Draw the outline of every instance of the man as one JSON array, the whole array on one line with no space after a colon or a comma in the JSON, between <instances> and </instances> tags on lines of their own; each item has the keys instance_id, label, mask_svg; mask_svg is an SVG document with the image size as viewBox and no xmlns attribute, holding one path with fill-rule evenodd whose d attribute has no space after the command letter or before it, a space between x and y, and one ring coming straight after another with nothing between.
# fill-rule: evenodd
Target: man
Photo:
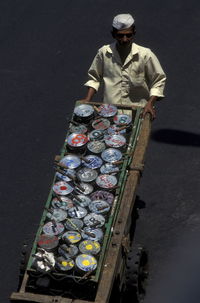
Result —
<instances>
[{"instance_id":1,"label":"man","mask_svg":"<svg viewBox=\"0 0 200 303\"><path fill-rule=\"evenodd\" d=\"M81 101L86 102L91 101L93 96L98 90L100 85L103 85L104 91L103 103L107 103L133 105L138 105L144 108L143 113L143 118L146 113L150 113L153 119L155 118L155 109L154 105L156 101L164 97L163 92L165 84L166 78L165 74L157 58L150 49L140 46L132 42L136 32L135 29L135 23L133 17L129 14L120 14L114 17L112 27L113 25L112 35L116 42L110 45L106 45L99 49L88 72L88 81L84 84L89 88L86 97Z\"/></svg>"}]
</instances>

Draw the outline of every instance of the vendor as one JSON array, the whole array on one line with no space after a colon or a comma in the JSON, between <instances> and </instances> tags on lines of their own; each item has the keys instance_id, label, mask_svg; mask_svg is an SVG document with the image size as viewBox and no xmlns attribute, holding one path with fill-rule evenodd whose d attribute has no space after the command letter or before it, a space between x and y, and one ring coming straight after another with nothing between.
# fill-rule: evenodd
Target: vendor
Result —
<instances>
[{"instance_id":1,"label":"vendor","mask_svg":"<svg viewBox=\"0 0 200 303\"><path fill-rule=\"evenodd\" d=\"M114 17L112 25L112 36L116 41L110 45L105 45L99 49L88 71L88 80L84 85L88 87L87 96L81 101L86 102L91 101L93 96L98 90L101 84L103 85L104 93L103 103L108 103L124 105L138 105L144 108L143 113L143 117L147 113L151 114L152 118L155 118L155 102L164 97L163 93L165 85L166 76L155 54L148 48L143 47L133 42L136 33L135 26L135 22L133 18L130 14L120 14Z\"/></svg>"}]
</instances>

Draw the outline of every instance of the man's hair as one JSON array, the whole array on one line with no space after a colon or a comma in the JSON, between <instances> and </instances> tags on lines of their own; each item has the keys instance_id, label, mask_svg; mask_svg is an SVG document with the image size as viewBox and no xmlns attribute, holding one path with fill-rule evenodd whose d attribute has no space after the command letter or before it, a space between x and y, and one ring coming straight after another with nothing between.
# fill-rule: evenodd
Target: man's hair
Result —
<instances>
[{"instance_id":1,"label":"man's hair","mask_svg":"<svg viewBox=\"0 0 200 303\"><path fill-rule=\"evenodd\" d=\"M117 29L113 27L112 26L112 30L111 33L114 38L116 34L119 30L120 29ZM133 30L133 34L137 33L136 32L136 28L134 24L129 28Z\"/></svg>"}]
</instances>

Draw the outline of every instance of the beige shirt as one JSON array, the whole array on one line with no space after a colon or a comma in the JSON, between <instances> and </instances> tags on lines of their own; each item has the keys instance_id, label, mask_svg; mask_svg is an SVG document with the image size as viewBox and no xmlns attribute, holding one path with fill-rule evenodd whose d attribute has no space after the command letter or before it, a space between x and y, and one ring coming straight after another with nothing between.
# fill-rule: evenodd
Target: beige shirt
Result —
<instances>
[{"instance_id":1,"label":"beige shirt","mask_svg":"<svg viewBox=\"0 0 200 303\"><path fill-rule=\"evenodd\" d=\"M132 48L123 65L116 47L116 43L112 43L114 44L106 45L99 49L97 55L96 55L88 72L88 81L83 85L93 87L97 92L101 83L104 89L104 96L103 103L126 104L132 104L139 105L143 107L151 96L164 97L163 92L166 80L166 76L157 58L150 49L138 45L134 43L132 44Z\"/></svg>"}]
</instances>

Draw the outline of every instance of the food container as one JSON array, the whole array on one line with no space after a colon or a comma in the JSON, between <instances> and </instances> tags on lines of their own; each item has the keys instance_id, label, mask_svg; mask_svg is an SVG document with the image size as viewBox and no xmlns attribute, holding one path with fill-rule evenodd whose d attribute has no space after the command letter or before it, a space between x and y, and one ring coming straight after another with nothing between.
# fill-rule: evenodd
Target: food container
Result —
<instances>
[{"instance_id":1,"label":"food container","mask_svg":"<svg viewBox=\"0 0 200 303\"><path fill-rule=\"evenodd\" d=\"M68 210L68 213L69 217L74 218L80 219L86 216L87 214L87 210L85 208L78 206L71 208Z\"/></svg>"},{"instance_id":2,"label":"food container","mask_svg":"<svg viewBox=\"0 0 200 303\"><path fill-rule=\"evenodd\" d=\"M96 180L96 184L101 188L107 189L111 189L117 185L117 181L118 182L116 177L112 175L104 174L101 175L100 174Z\"/></svg>"},{"instance_id":3,"label":"food container","mask_svg":"<svg viewBox=\"0 0 200 303\"><path fill-rule=\"evenodd\" d=\"M103 215L107 214L110 210L110 206L106 201L102 200L95 200L91 202L89 206L90 211L97 214L101 214Z\"/></svg>"},{"instance_id":4,"label":"food container","mask_svg":"<svg viewBox=\"0 0 200 303\"><path fill-rule=\"evenodd\" d=\"M94 154L98 154L102 152L106 149L106 147L105 143L101 141L95 140L96 141L92 141L88 142L87 147L88 151Z\"/></svg>"},{"instance_id":5,"label":"food container","mask_svg":"<svg viewBox=\"0 0 200 303\"><path fill-rule=\"evenodd\" d=\"M105 130L109 128L110 126L110 121L108 119L102 118L97 118L99 119L95 119L92 123L92 127L96 130Z\"/></svg>"},{"instance_id":6,"label":"food container","mask_svg":"<svg viewBox=\"0 0 200 303\"><path fill-rule=\"evenodd\" d=\"M98 111L99 115L103 117L108 118L112 117L116 115L118 110L117 107L111 104L102 104L98 109Z\"/></svg>"},{"instance_id":7,"label":"food container","mask_svg":"<svg viewBox=\"0 0 200 303\"><path fill-rule=\"evenodd\" d=\"M57 248L59 241L58 237L53 235L41 234L43 235L40 235L38 239L37 244L40 248L42 248L47 251L50 252L55 250L55 248Z\"/></svg>"},{"instance_id":8,"label":"food container","mask_svg":"<svg viewBox=\"0 0 200 303\"><path fill-rule=\"evenodd\" d=\"M113 119L114 123L121 126L126 125L130 125L132 121L132 120L131 116L130 116L126 114L118 114L120 115L116 115Z\"/></svg>"},{"instance_id":9,"label":"food container","mask_svg":"<svg viewBox=\"0 0 200 303\"><path fill-rule=\"evenodd\" d=\"M78 195L77 198L78 196L78 201L75 197L73 200L76 204L77 203L82 207L89 207L87 206L91 203L91 199L87 196L83 195Z\"/></svg>"},{"instance_id":10,"label":"food container","mask_svg":"<svg viewBox=\"0 0 200 303\"><path fill-rule=\"evenodd\" d=\"M64 241L66 241L67 245L69 243L73 244L77 243L81 240L81 236L79 232L75 231L68 231L66 232L62 235L63 242Z\"/></svg>"},{"instance_id":11,"label":"food container","mask_svg":"<svg viewBox=\"0 0 200 303\"><path fill-rule=\"evenodd\" d=\"M85 156L85 159L89 160L86 162L83 160L83 165L87 167L92 169L96 169L101 167L103 162L101 158L97 156L93 155L87 155L89 156Z\"/></svg>"},{"instance_id":12,"label":"food container","mask_svg":"<svg viewBox=\"0 0 200 303\"><path fill-rule=\"evenodd\" d=\"M94 130L90 132L88 136L90 141L95 140L95 141L98 140L103 140L104 138L105 132L102 130Z\"/></svg>"},{"instance_id":13,"label":"food container","mask_svg":"<svg viewBox=\"0 0 200 303\"><path fill-rule=\"evenodd\" d=\"M65 258L72 258L78 254L78 250L79 251L77 246L71 244L70 246L66 245L67 244L64 244L60 245L58 249L58 253Z\"/></svg>"},{"instance_id":14,"label":"food container","mask_svg":"<svg viewBox=\"0 0 200 303\"><path fill-rule=\"evenodd\" d=\"M83 221L79 219L75 218L69 218L71 219L67 219L65 223L65 225L64 223L66 229L71 231L72 230L78 230L82 229L83 225Z\"/></svg>"},{"instance_id":15,"label":"food container","mask_svg":"<svg viewBox=\"0 0 200 303\"><path fill-rule=\"evenodd\" d=\"M97 267L97 260L92 255L86 254L81 254L77 256L75 260L75 263L78 271L84 274L88 272L90 272L94 271Z\"/></svg>"},{"instance_id":16,"label":"food container","mask_svg":"<svg viewBox=\"0 0 200 303\"><path fill-rule=\"evenodd\" d=\"M83 221L84 219L84 224L89 227L92 228L97 228L102 227L105 223L105 218L101 215L93 213L88 214L86 217L84 217Z\"/></svg>"},{"instance_id":17,"label":"food container","mask_svg":"<svg viewBox=\"0 0 200 303\"><path fill-rule=\"evenodd\" d=\"M99 200L97 199L103 200L109 203L109 205L113 205L112 204L114 200L114 195L110 192L103 190L98 190L100 191L96 191L91 194L91 196L90 196L92 201L95 200Z\"/></svg>"},{"instance_id":18,"label":"food container","mask_svg":"<svg viewBox=\"0 0 200 303\"><path fill-rule=\"evenodd\" d=\"M94 108L90 105L84 104L82 104L80 105L76 107L75 106L74 113L74 119L75 121L85 123L90 121L94 116Z\"/></svg>"},{"instance_id":19,"label":"food container","mask_svg":"<svg viewBox=\"0 0 200 303\"><path fill-rule=\"evenodd\" d=\"M65 210L59 209L51 209L47 212L46 217L49 218L51 220L53 220L57 222L60 222L64 221L67 217L67 212Z\"/></svg>"},{"instance_id":20,"label":"food container","mask_svg":"<svg viewBox=\"0 0 200 303\"><path fill-rule=\"evenodd\" d=\"M121 148L125 146L126 144L126 140L124 136L122 135L117 134L113 135L107 135L105 138L105 142L108 147L115 148Z\"/></svg>"},{"instance_id":21,"label":"food container","mask_svg":"<svg viewBox=\"0 0 200 303\"><path fill-rule=\"evenodd\" d=\"M79 194L88 195L92 193L93 191L93 186L91 184L82 182L81 181L80 186L84 189L83 191L79 188L76 189L76 191L78 194L79 196Z\"/></svg>"},{"instance_id":22,"label":"food container","mask_svg":"<svg viewBox=\"0 0 200 303\"><path fill-rule=\"evenodd\" d=\"M54 197L51 203L51 206L56 209L57 208L65 210L67 210L72 207L74 206L72 200L65 196L60 196L59 199L55 197L55 199Z\"/></svg>"},{"instance_id":23,"label":"food container","mask_svg":"<svg viewBox=\"0 0 200 303\"><path fill-rule=\"evenodd\" d=\"M56 182L53 186L53 190L56 194L65 196L66 195L70 194L74 189L71 185L64 181L60 181Z\"/></svg>"},{"instance_id":24,"label":"food container","mask_svg":"<svg viewBox=\"0 0 200 303\"><path fill-rule=\"evenodd\" d=\"M74 177L76 176L76 174L75 170L71 169L63 169L63 174L58 172L56 172L56 177L61 180L66 182L70 182L71 180L72 179L67 176L67 174L68 174ZM64 175L65 173L66 175Z\"/></svg>"},{"instance_id":25,"label":"food container","mask_svg":"<svg viewBox=\"0 0 200 303\"><path fill-rule=\"evenodd\" d=\"M97 177L98 175L97 171L91 168L85 167L82 168L77 171L77 176L81 182L90 182L94 181Z\"/></svg>"},{"instance_id":26,"label":"food container","mask_svg":"<svg viewBox=\"0 0 200 303\"><path fill-rule=\"evenodd\" d=\"M69 131L72 133L85 134L86 134L88 130L86 126L82 124L78 124L78 125L71 124L70 127Z\"/></svg>"},{"instance_id":27,"label":"food container","mask_svg":"<svg viewBox=\"0 0 200 303\"><path fill-rule=\"evenodd\" d=\"M59 163L65 166L70 169L75 169L81 165L81 161L79 157L74 155L70 155L70 154L62 158L60 162Z\"/></svg>"},{"instance_id":28,"label":"food container","mask_svg":"<svg viewBox=\"0 0 200 303\"><path fill-rule=\"evenodd\" d=\"M43 227L43 229L42 229L45 234L50 235L60 235L64 230L64 225L61 223L53 221L50 221L46 223Z\"/></svg>"},{"instance_id":29,"label":"food container","mask_svg":"<svg viewBox=\"0 0 200 303\"><path fill-rule=\"evenodd\" d=\"M101 174L110 174L114 175L118 173L119 171L119 166L115 165L111 163L105 163L105 164L101 166L100 170Z\"/></svg>"},{"instance_id":30,"label":"food container","mask_svg":"<svg viewBox=\"0 0 200 303\"><path fill-rule=\"evenodd\" d=\"M75 133L71 133L66 139L68 149L72 151L73 152L77 152L81 153L85 150L87 142L88 142L88 138L85 134Z\"/></svg>"},{"instance_id":31,"label":"food container","mask_svg":"<svg viewBox=\"0 0 200 303\"><path fill-rule=\"evenodd\" d=\"M113 148L109 148L104 151L103 151L101 155L102 159L106 162L113 163L118 161L122 159L122 154L120 150Z\"/></svg>"},{"instance_id":32,"label":"food container","mask_svg":"<svg viewBox=\"0 0 200 303\"><path fill-rule=\"evenodd\" d=\"M43 249L39 249L39 251L34 255L33 262L32 266L37 270L41 272L48 272L55 268L55 261L54 254L50 252L48 252Z\"/></svg>"},{"instance_id":33,"label":"food container","mask_svg":"<svg viewBox=\"0 0 200 303\"><path fill-rule=\"evenodd\" d=\"M100 242L88 240L83 240L85 241L80 242L79 247L80 252L83 254L87 254L96 255L100 252L101 248L100 244L98 243Z\"/></svg>"},{"instance_id":34,"label":"food container","mask_svg":"<svg viewBox=\"0 0 200 303\"><path fill-rule=\"evenodd\" d=\"M64 258L63 256L59 256L61 257L56 258L56 263L55 265L57 269L63 272L68 272L73 269L75 264L73 260L70 258Z\"/></svg>"},{"instance_id":35,"label":"food container","mask_svg":"<svg viewBox=\"0 0 200 303\"><path fill-rule=\"evenodd\" d=\"M120 134L121 134L125 135L127 131L127 128L124 128L119 125L114 124L112 125L108 128L107 132L109 135Z\"/></svg>"},{"instance_id":36,"label":"food container","mask_svg":"<svg viewBox=\"0 0 200 303\"><path fill-rule=\"evenodd\" d=\"M98 228L94 228L86 227L82 230L84 231L81 233L82 238L85 239L95 241L99 241L100 243L103 239L104 234L103 233L102 229ZM89 235L91 234L92 236Z\"/></svg>"}]
</instances>

